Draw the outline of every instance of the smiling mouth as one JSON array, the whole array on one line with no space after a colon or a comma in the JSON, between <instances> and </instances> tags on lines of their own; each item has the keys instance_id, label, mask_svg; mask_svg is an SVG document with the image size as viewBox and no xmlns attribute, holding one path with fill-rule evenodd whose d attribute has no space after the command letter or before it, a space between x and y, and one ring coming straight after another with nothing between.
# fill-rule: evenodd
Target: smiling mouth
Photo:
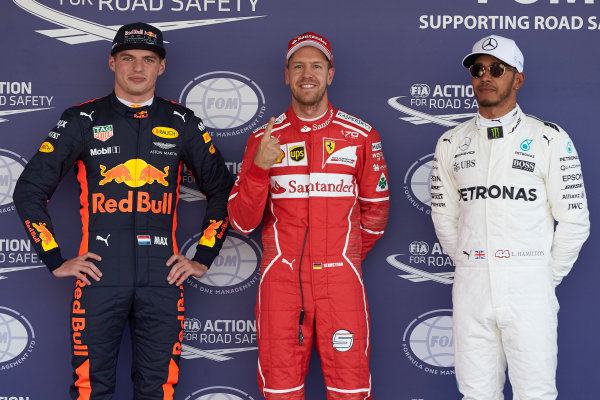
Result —
<instances>
[{"instance_id":1,"label":"smiling mouth","mask_svg":"<svg viewBox=\"0 0 600 400\"><path fill-rule=\"evenodd\" d=\"M309 89L314 88L318 85L314 83L302 83L298 85L303 89Z\"/></svg>"}]
</instances>

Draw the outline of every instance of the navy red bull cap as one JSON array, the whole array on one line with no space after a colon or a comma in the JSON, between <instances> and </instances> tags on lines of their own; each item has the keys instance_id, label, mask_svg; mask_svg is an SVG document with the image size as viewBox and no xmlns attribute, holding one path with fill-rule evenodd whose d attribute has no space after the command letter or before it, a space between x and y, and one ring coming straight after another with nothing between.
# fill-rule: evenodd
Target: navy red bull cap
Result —
<instances>
[{"instance_id":1,"label":"navy red bull cap","mask_svg":"<svg viewBox=\"0 0 600 400\"><path fill-rule=\"evenodd\" d=\"M330 42L324 37L316 33L312 32L307 32L291 39L288 45L288 48L286 56L286 62L289 61L290 57L298 50L303 47L308 46L314 47L322 51L326 57L330 62L333 62L332 57L332 52Z\"/></svg>"},{"instance_id":2,"label":"navy red bull cap","mask_svg":"<svg viewBox=\"0 0 600 400\"><path fill-rule=\"evenodd\" d=\"M141 22L137 22L121 26L117 32L113 40L111 51L111 55L124 50L140 49L152 51L158 54L161 58L165 58L166 54L166 50L163 44L163 34L159 29L151 25Z\"/></svg>"}]
</instances>

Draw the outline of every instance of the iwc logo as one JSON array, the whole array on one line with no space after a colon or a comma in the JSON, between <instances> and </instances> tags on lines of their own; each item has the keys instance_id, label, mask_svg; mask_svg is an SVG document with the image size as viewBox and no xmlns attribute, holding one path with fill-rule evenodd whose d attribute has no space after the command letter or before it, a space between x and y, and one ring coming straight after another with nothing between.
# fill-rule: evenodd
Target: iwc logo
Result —
<instances>
[{"instance_id":1,"label":"iwc logo","mask_svg":"<svg viewBox=\"0 0 600 400\"><path fill-rule=\"evenodd\" d=\"M230 230L219 254L206 274L201 278L188 278L186 283L206 294L225 295L239 293L255 285L258 281L259 269L262 251L259 245L252 239L239 234ZM202 236L202 231L186 241L181 248L181 253L191 259L195 255L196 245Z\"/></svg>"},{"instance_id":2,"label":"iwc logo","mask_svg":"<svg viewBox=\"0 0 600 400\"><path fill-rule=\"evenodd\" d=\"M266 111L264 94L258 85L248 77L234 72L224 71L215 71L197 77L187 84L180 95L179 102L194 111L196 115L202 116L203 122L214 137L223 137L236 136L242 134L248 134L260 126Z\"/></svg>"},{"instance_id":3,"label":"iwc logo","mask_svg":"<svg viewBox=\"0 0 600 400\"><path fill-rule=\"evenodd\" d=\"M7 370L18 366L28 359L35 346L35 335L32 327L30 323L23 315L16 311L5 307L0 306L0 371Z\"/></svg>"},{"instance_id":4,"label":"iwc logo","mask_svg":"<svg viewBox=\"0 0 600 400\"><path fill-rule=\"evenodd\" d=\"M248 394L238 389L230 387L222 386L214 386L201 389L193 393L185 398L184 400L254 400L254 398Z\"/></svg>"},{"instance_id":5,"label":"iwc logo","mask_svg":"<svg viewBox=\"0 0 600 400\"><path fill-rule=\"evenodd\" d=\"M440 309L428 312L418 316L409 324L404 333L402 341L402 346L404 354L411 364L425 372L435 375L454 375L454 360L452 326L452 311L448 309Z\"/></svg>"}]
</instances>

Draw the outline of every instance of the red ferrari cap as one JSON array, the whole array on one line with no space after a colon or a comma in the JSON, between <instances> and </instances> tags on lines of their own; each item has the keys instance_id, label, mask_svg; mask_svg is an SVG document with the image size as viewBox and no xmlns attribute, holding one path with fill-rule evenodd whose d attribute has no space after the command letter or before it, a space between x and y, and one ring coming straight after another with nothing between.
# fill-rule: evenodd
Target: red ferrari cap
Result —
<instances>
[{"instance_id":1,"label":"red ferrari cap","mask_svg":"<svg viewBox=\"0 0 600 400\"><path fill-rule=\"evenodd\" d=\"M288 48L286 56L286 63L295 52L301 48L307 46L311 46L316 48L322 51L330 62L332 62L332 52L330 43L327 39L320 35L313 32L307 32L291 39L288 45Z\"/></svg>"}]
</instances>

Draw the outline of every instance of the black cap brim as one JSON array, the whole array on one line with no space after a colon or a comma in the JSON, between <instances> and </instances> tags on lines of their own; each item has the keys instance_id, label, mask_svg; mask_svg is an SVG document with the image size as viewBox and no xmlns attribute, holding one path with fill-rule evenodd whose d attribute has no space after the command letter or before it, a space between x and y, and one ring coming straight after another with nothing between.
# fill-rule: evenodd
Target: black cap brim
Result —
<instances>
[{"instance_id":1,"label":"black cap brim","mask_svg":"<svg viewBox=\"0 0 600 400\"><path fill-rule=\"evenodd\" d=\"M137 49L142 50L147 50L155 52L160 57L164 59L166 56L166 49L163 47L155 45L143 43L126 43L122 44L117 44L111 51L111 56L119 52L126 50L133 50Z\"/></svg>"}]
</instances>

